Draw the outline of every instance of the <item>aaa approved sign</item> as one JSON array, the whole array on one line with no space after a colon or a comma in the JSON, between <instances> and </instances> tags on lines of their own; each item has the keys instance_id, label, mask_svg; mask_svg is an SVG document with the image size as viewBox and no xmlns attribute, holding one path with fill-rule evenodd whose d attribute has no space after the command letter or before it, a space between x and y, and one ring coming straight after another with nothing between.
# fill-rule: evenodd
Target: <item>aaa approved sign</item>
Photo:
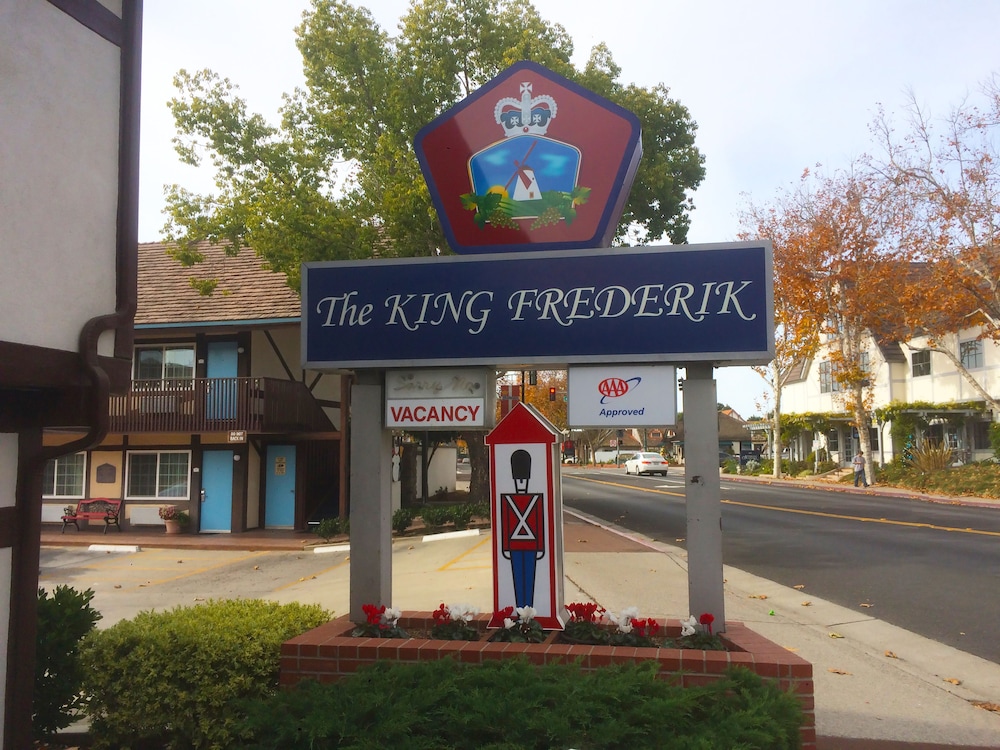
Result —
<instances>
[{"instance_id":1,"label":"aaa approved sign","mask_svg":"<svg viewBox=\"0 0 1000 750\"><path fill-rule=\"evenodd\" d=\"M664 365L616 365L599 367L570 367L568 374L568 422L573 428L631 427L672 425L676 423L676 367Z\"/></svg>"}]
</instances>

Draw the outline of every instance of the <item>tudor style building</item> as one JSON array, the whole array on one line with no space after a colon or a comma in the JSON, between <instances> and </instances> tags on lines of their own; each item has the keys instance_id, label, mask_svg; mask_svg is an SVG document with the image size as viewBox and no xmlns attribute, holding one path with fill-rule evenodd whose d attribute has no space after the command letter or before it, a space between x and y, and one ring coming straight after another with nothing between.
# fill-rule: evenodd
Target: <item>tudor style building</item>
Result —
<instances>
[{"instance_id":1,"label":"tudor style building","mask_svg":"<svg viewBox=\"0 0 1000 750\"><path fill-rule=\"evenodd\" d=\"M83 499L105 497L124 500L125 528L163 525L158 512L163 505L175 505L192 516L191 531L233 534L252 529L305 529L309 517L322 509L328 516L346 512L345 410L341 408L349 387L348 376L302 371L300 364L300 299L282 274L273 273L249 248L228 256L223 247L204 244L198 248L206 260L195 269L185 268L168 255L166 244L139 244L138 261L138 299L130 386L125 394L111 397L109 433L96 448L51 460L47 466L43 490L43 522L58 522L65 506ZM213 294L201 295L188 280L195 275L219 280ZM45 435L46 446L74 440L73 434L50 432Z\"/></svg>"},{"instance_id":2,"label":"tudor style building","mask_svg":"<svg viewBox=\"0 0 1000 750\"><path fill-rule=\"evenodd\" d=\"M920 338L907 342L879 341L869 338L867 349L867 368L870 375L872 399L871 445L874 461L886 464L909 446L931 439L952 448L957 461L983 460L993 455L989 438L989 426L995 417L984 400L944 354L919 350L926 342ZM815 448L826 448L832 460L847 466L859 448L858 436L845 409L831 363L822 348L813 359L800 362L797 370L781 392L782 415L807 414L828 414L831 427L821 433L802 433L794 438L790 447L792 457L802 459ZM988 393L994 393L1000 382L1000 347L994 341L978 339L979 329L967 329L951 335L950 350L958 352L963 364ZM896 405L916 427L901 441L893 441L891 420L880 422L874 416L890 404Z\"/></svg>"}]
</instances>

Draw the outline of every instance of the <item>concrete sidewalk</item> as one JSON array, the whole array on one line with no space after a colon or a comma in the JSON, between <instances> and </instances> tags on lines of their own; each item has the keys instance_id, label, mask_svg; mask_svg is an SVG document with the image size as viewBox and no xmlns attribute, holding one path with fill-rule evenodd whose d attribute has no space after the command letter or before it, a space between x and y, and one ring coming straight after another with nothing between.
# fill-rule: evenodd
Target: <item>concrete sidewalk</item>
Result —
<instances>
[{"instance_id":1,"label":"concrete sidewalk","mask_svg":"<svg viewBox=\"0 0 1000 750\"><path fill-rule=\"evenodd\" d=\"M805 590L789 588L727 566L724 570L726 619L739 622L810 661L814 666L816 724L819 750L919 750L1000 748L1000 666L887 624L867 614L822 601ZM650 540L569 510L564 518L566 602L593 601L614 612L629 606L638 607L641 617L680 618L688 617L687 555L681 548ZM440 540L411 537L394 541L393 604L403 609L434 609L441 603L470 603L486 611L493 606L489 532L479 534ZM222 549L301 550L316 542L313 535L291 532L253 532L248 534L167 536L162 533L76 533L45 529L42 545L60 545L86 543ZM332 568L319 580L288 587L281 592L281 599L318 602L335 611L347 611L349 597L348 564ZM867 489L856 492L895 494L890 490Z\"/></svg>"}]
</instances>

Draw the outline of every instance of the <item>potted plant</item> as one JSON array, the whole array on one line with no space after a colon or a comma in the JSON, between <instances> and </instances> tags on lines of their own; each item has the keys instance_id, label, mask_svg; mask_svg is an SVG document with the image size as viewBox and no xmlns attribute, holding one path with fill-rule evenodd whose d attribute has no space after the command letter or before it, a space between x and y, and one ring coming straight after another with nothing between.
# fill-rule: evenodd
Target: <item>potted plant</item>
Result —
<instances>
[{"instance_id":1,"label":"potted plant","mask_svg":"<svg viewBox=\"0 0 1000 750\"><path fill-rule=\"evenodd\" d=\"M190 522L190 517L187 512L181 510L175 505L160 506L158 513L160 518L164 521L167 534L177 534L182 532Z\"/></svg>"}]
</instances>

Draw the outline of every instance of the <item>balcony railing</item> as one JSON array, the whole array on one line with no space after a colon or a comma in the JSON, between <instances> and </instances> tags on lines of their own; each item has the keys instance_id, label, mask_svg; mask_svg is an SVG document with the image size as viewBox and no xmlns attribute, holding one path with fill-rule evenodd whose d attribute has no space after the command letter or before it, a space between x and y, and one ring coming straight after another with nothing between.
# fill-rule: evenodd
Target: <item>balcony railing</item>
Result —
<instances>
[{"instance_id":1,"label":"balcony railing","mask_svg":"<svg viewBox=\"0 0 1000 750\"><path fill-rule=\"evenodd\" d=\"M298 431L332 431L336 429L303 382L259 377L237 377L233 378L203 378L163 381L133 381L128 394L110 397L111 433L176 432L194 433L228 431L245 431L249 433L268 433Z\"/></svg>"}]
</instances>

